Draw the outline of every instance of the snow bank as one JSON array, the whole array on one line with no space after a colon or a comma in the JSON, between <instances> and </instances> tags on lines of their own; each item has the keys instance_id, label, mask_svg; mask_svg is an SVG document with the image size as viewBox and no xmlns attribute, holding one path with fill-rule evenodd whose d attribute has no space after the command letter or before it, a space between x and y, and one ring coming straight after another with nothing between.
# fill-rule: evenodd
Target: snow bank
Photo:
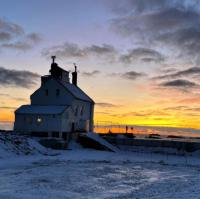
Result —
<instances>
[{"instance_id":1,"label":"snow bank","mask_svg":"<svg viewBox=\"0 0 200 199\"><path fill-rule=\"evenodd\" d=\"M5 158L13 157L14 156L34 154L46 154L48 151L45 147L41 146L37 141L27 136L20 135L20 136L14 133L0 132L0 159Z\"/></svg>"},{"instance_id":2,"label":"snow bank","mask_svg":"<svg viewBox=\"0 0 200 199\"><path fill-rule=\"evenodd\" d=\"M120 150L115 147L99 137L99 136L93 133L87 134L93 139L97 140L102 143L107 147L111 147L113 151L118 151L115 153L104 151L99 151L91 149L87 149L83 148L75 142L71 142L69 145L69 150L56 150L48 149L39 144L38 140L27 136L17 135L13 133L5 133L1 132L0 135L0 159L1 163L0 167L2 167L4 161L7 165L16 163L23 164L23 160L32 162L35 159L55 159L58 161L99 161L122 162L151 162L165 164L176 165L174 164L183 165L200 165L200 152L198 151L194 153L185 153L180 154L170 153L158 153L158 151L152 151L146 148L143 149L135 147L132 151L130 150Z\"/></svg>"}]
</instances>

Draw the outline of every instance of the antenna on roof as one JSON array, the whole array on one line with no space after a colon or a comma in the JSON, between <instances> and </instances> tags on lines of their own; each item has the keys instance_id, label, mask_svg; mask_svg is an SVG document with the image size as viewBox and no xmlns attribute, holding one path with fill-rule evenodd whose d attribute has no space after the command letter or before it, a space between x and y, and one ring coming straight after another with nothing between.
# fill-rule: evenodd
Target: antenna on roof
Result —
<instances>
[{"instance_id":1,"label":"antenna on roof","mask_svg":"<svg viewBox=\"0 0 200 199\"><path fill-rule=\"evenodd\" d=\"M51 56L52 60L52 63L55 63L56 56Z\"/></svg>"}]
</instances>

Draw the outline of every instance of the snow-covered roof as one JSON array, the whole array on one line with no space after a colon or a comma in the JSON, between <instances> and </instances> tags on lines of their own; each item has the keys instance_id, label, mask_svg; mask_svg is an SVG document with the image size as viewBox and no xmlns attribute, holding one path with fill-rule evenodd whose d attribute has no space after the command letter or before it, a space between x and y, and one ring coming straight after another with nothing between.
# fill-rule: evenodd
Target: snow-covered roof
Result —
<instances>
[{"instance_id":1,"label":"snow-covered roof","mask_svg":"<svg viewBox=\"0 0 200 199\"><path fill-rule=\"evenodd\" d=\"M73 84L61 81L58 81L75 97L75 98L86 101L94 103L94 101L83 91L77 86L76 86Z\"/></svg>"},{"instance_id":2,"label":"snow-covered roof","mask_svg":"<svg viewBox=\"0 0 200 199\"><path fill-rule=\"evenodd\" d=\"M69 109L69 106L46 106L30 105L23 105L15 111L15 113L24 114L60 114L64 112L68 107Z\"/></svg>"}]
</instances>

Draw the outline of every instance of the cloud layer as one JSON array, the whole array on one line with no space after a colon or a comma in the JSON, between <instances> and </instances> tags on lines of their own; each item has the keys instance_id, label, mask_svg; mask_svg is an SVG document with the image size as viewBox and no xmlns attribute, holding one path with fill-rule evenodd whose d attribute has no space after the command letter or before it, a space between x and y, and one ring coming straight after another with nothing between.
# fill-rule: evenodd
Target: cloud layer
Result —
<instances>
[{"instance_id":1,"label":"cloud layer","mask_svg":"<svg viewBox=\"0 0 200 199\"><path fill-rule=\"evenodd\" d=\"M56 55L61 58L66 59L70 58L81 59L89 59L102 57L101 58L106 61L104 62L108 61L114 63L119 63L127 65L131 65L137 61L144 62L153 62L158 63L163 62L165 58L164 57L161 53L153 49L149 48L135 48L127 49L126 52L122 52L121 50L116 48L112 45L108 44L97 45L81 46L75 43L66 42L65 44L61 45L53 46L49 48L43 49L42 54L44 56L49 58L50 56L55 54Z\"/></svg>"},{"instance_id":2,"label":"cloud layer","mask_svg":"<svg viewBox=\"0 0 200 199\"><path fill-rule=\"evenodd\" d=\"M17 87L30 88L35 85L36 85L38 81L40 76L39 74L24 70L13 70L2 67L0 67L0 85L3 86L13 86Z\"/></svg>"},{"instance_id":3,"label":"cloud layer","mask_svg":"<svg viewBox=\"0 0 200 199\"><path fill-rule=\"evenodd\" d=\"M91 72L82 72L82 75L86 77L95 77L101 73L99 70L95 70Z\"/></svg>"},{"instance_id":4,"label":"cloud layer","mask_svg":"<svg viewBox=\"0 0 200 199\"><path fill-rule=\"evenodd\" d=\"M104 108L114 108L119 107L122 105L117 105L110 103L102 102L99 102L95 103L96 106Z\"/></svg>"},{"instance_id":5,"label":"cloud layer","mask_svg":"<svg viewBox=\"0 0 200 199\"><path fill-rule=\"evenodd\" d=\"M197 86L197 84L193 82L186 80L181 79L177 79L177 80L168 81L161 84L160 85L164 87L172 87L185 88L189 88Z\"/></svg>"},{"instance_id":6,"label":"cloud layer","mask_svg":"<svg viewBox=\"0 0 200 199\"><path fill-rule=\"evenodd\" d=\"M120 60L124 63L132 63L137 60L145 62L160 62L164 61L164 56L162 54L155 50L148 48L135 48L130 50L125 54L121 55Z\"/></svg>"},{"instance_id":7,"label":"cloud layer","mask_svg":"<svg viewBox=\"0 0 200 199\"><path fill-rule=\"evenodd\" d=\"M188 58L195 59L199 58L200 42L200 2L193 0L185 0L181 1L173 0L129 0L125 1L119 0L118 2L112 1L108 4L115 15L115 17L111 20L110 25L111 29L117 34L127 38L132 38L136 43L146 47L149 46L153 46L159 49L163 48L167 50L173 51L172 55L173 54L177 56L184 56Z\"/></svg>"},{"instance_id":8,"label":"cloud layer","mask_svg":"<svg viewBox=\"0 0 200 199\"><path fill-rule=\"evenodd\" d=\"M34 32L30 33L26 33L22 26L19 25L11 22L0 19L0 49L11 49L23 51L31 49L37 44L41 41L41 36L37 33Z\"/></svg>"},{"instance_id":9,"label":"cloud layer","mask_svg":"<svg viewBox=\"0 0 200 199\"><path fill-rule=\"evenodd\" d=\"M114 55L115 56L117 52L115 48L111 45L106 44L98 45L93 45L81 47L78 44L74 43L66 42L65 44L61 45L53 46L47 49L44 49L42 53L43 56L48 57L55 54L56 55L61 58L88 58L94 56L98 57L99 56L110 59L112 59Z\"/></svg>"}]
</instances>

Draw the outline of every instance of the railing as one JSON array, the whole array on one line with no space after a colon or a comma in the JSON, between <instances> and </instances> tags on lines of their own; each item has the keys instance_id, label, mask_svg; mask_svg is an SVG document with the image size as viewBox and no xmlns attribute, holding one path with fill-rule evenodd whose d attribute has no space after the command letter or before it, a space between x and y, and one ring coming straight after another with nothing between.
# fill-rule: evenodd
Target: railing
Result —
<instances>
[{"instance_id":1,"label":"railing","mask_svg":"<svg viewBox=\"0 0 200 199\"><path fill-rule=\"evenodd\" d=\"M94 126L94 131L98 133L142 133L143 131L136 129L135 126L132 125L118 124L110 122L99 121L101 122L96 122Z\"/></svg>"}]
</instances>

